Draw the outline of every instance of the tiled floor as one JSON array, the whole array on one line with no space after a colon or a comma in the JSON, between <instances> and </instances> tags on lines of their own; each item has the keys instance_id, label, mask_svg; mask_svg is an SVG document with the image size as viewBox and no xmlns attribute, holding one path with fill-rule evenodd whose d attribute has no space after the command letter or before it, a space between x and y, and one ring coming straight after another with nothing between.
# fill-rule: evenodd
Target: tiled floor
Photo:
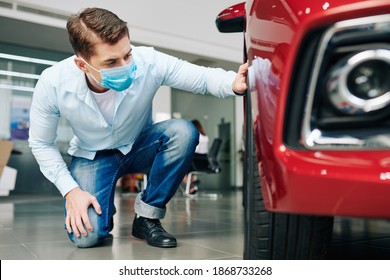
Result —
<instances>
[{"instance_id":1,"label":"tiled floor","mask_svg":"<svg viewBox=\"0 0 390 280\"><path fill-rule=\"evenodd\" d=\"M243 230L241 200L241 195L225 194L213 195L209 193L199 194L198 198L194 199L184 198L179 192L174 199L169 203L166 217L162 222L165 229L176 236L178 243L178 248L162 249L149 246L143 241L131 236L131 228L134 215L133 207L135 195L125 196L116 195L116 201L117 213L114 218L115 226L110 239L106 240L103 246L87 249L77 249L70 243L63 228L63 208L62 199L57 197L30 197L0 198L0 259L160 259L242 259Z\"/></svg>"},{"instance_id":2,"label":"tiled floor","mask_svg":"<svg viewBox=\"0 0 390 280\"><path fill-rule=\"evenodd\" d=\"M135 238L131 235L132 220L134 216L133 207L135 195L123 196L117 194L116 198L117 212L114 219L115 227L112 233L112 238L107 239L103 246L87 249L76 249L68 240L63 225L63 209L61 197L48 197L26 196L0 197L0 259L4 260L8 259L17 260L41 259L45 260L54 259L135 259L139 260L154 259L168 260L173 259L200 260L233 259L242 259L243 251L243 224L242 193L233 191L222 193L203 192L195 199L186 198L178 193L168 206L167 216L163 221L163 225L167 231L175 235L178 240L178 248L162 249L149 246L143 241ZM331 259L390 259L390 222L382 220L343 219L337 217L335 225L334 236L329 257Z\"/></svg>"},{"instance_id":3,"label":"tiled floor","mask_svg":"<svg viewBox=\"0 0 390 280\"><path fill-rule=\"evenodd\" d=\"M336 218L334 223L333 238L329 252L328 259L356 260L390 260L390 220L370 219L346 218Z\"/></svg>"}]
</instances>

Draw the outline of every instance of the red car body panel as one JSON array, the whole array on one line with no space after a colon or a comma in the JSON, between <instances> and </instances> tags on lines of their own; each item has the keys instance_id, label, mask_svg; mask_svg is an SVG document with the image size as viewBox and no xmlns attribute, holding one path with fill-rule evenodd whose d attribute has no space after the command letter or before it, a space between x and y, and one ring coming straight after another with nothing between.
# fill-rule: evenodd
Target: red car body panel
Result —
<instances>
[{"instance_id":1,"label":"red car body panel","mask_svg":"<svg viewBox=\"0 0 390 280\"><path fill-rule=\"evenodd\" d=\"M314 28L350 19L390 13L390 0L374 1L341 0L317 1L309 0L251 0L246 2L246 27L245 36L246 54L250 67L253 72L250 88L253 124L262 190L266 208L272 212L325 215L390 218L390 149L378 150L339 151L293 149L283 143L283 131L285 124L286 105L289 92L289 86L296 62L297 52L306 33ZM277 70L281 77L279 86L270 86L272 77L262 77L258 75L259 67L266 67L264 61L268 59L270 68ZM272 61L277 45L284 45L284 61Z\"/></svg>"}]
</instances>

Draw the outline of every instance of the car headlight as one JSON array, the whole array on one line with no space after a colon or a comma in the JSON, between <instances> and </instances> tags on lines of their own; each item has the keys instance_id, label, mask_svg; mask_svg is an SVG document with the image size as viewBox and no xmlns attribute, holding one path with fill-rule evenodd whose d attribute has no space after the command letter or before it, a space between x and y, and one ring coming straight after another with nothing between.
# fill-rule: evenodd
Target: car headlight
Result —
<instances>
[{"instance_id":1,"label":"car headlight","mask_svg":"<svg viewBox=\"0 0 390 280\"><path fill-rule=\"evenodd\" d=\"M290 146L313 150L358 149L390 149L390 14L381 15L338 22L331 26L326 26L309 32L302 42L301 49L297 56L295 70L291 79L290 89L286 111L284 131L284 142Z\"/></svg>"},{"instance_id":2,"label":"car headlight","mask_svg":"<svg viewBox=\"0 0 390 280\"><path fill-rule=\"evenodd\" d=\"M390 50L379 49L377 50L369 50L360 52L347 57L342 60L330 69L330 74L327 79L327 90L332 104L339 110L344 113L352 115L368 113L386 108L390 103Z\"/></svg>"}]
</instances>

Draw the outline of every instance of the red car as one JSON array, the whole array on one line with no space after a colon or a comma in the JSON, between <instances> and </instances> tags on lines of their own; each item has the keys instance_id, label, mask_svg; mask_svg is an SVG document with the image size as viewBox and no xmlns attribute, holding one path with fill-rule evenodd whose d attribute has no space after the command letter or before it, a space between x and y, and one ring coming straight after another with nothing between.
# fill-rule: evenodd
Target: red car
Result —
<instances>
[{"instance_id":1,"label":"red car","mask_svg":"<svg viewBox=\"0 0 390 280\"><path fill-rule=\"evenodd\" d=\"M244 32L244 60L249 62L249 87L245 103L246 141L244 202L246 227L244 251L244 259L319 259L325 257L332 234L334 216L377 218L390 218L390 0L330 0L326 1L300 0L252 0L231 7L221 12L216 19L217 28L222 32Z\"/></svg>"}]
</instances>

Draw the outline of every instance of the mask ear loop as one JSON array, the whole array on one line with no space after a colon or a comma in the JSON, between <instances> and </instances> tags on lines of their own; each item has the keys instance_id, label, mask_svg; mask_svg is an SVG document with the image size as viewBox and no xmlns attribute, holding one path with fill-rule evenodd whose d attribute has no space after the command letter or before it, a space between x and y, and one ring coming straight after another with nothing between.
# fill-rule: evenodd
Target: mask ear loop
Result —
<instances>
[{"instance_id":1,"label":"mask ear loop","mask_svg":"<svg viewBox=\"0 0 390 280\"><path fill-rule=\"evenodd\" d=\"M100 70L98 70L91 65L84 59L81 57L79 57L80 59L90 67L97 72L101 73L100 72Z\"/></svg>"},{"instance_id":2,"label":"mask ear loop","mask_svg":"<svg viewBox=\"0 0 390 280\"><path fill-rule=\"evenodd\" d=\"M87 62L81 57L80 57L83 61L85 63L90 67L101 75L101 74L100 70L98 70ZM90 75L95 82L99 85L105 88L103 84L101 83L103 82L98 81L92 74Z\"/></svg>"}]
</instances>

